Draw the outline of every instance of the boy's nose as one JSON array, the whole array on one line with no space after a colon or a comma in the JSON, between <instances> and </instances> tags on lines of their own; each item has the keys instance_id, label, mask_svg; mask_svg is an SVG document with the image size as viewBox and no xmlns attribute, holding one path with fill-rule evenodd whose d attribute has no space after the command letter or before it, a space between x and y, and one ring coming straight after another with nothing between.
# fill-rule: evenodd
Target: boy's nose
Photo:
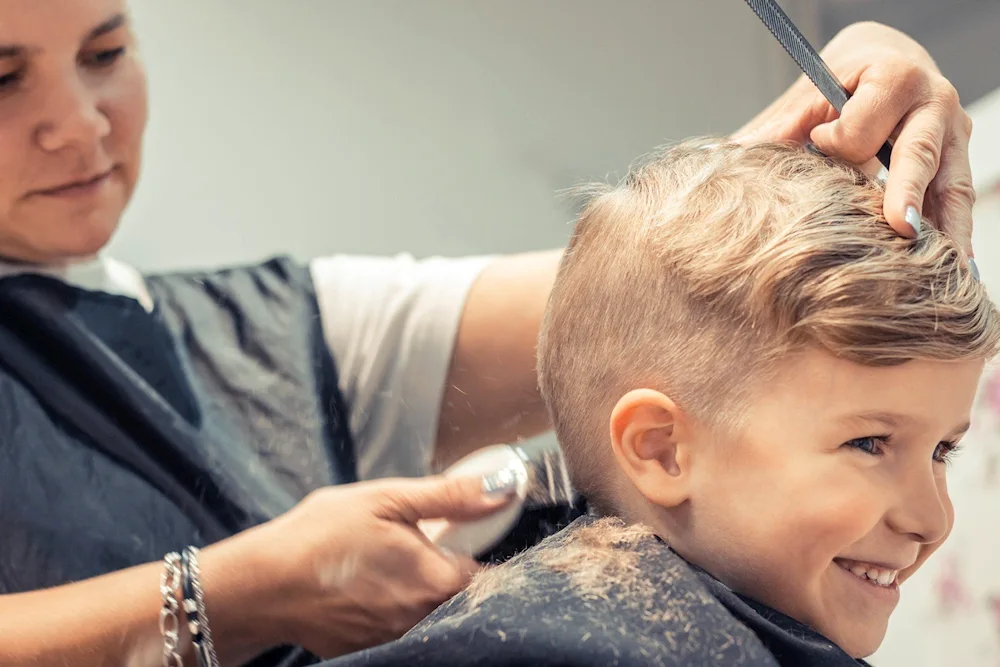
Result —
<instances>
[{"instance_id":1,"label":"boy's nose","mask_svg":"<svg viewBox=\"0 0 1000 667\"><path fill-rule=\"evenodd\" d=\"M913 469L905 478L900 480L898 498L887 515L887 520L890 526L895 532L906 535L923 544L930 544L942 541L951 530L953 519L952 505L943 482L929 466L921 470Z\"/></svg>"}]
</instances>

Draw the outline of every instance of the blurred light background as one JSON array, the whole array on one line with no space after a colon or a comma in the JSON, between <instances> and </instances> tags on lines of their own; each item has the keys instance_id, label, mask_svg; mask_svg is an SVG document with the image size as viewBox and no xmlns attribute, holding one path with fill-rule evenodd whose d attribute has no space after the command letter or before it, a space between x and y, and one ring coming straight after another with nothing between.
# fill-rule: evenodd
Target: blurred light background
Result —
<instances>
[{"instance_id":1,"label":"blurred light background","mask_svg":"<svg viewBox=\"0 0 1000 667\"><path fill-rule=\"evenodd\" d=\"M618 175L635 157L661 143L693 135L730 132L766 105L797 75L793 64L740 0L272 0L132 0L151 79L152 110L142 183L111 252L148 270L236 262L284 251L303 257L336 252L452 254L511 251L560 245L569 233L570 207L553 193L579 181ZM968 103L1000 85L1000 1L983 0L788 0L784 6L817 45L854 19L877 18L908 30L929 46Z\"/></svg>"},{"instance_id":2,"label":"blurred light background","mask_svg":"<svg viewBox=\"0 0 1000 667\"><path fill-rule=\"evenodd\" d=\"M794 66L742 1L732 0L665 1L661 0L240 0L132 0L150 74L152 108L143 181L112 252L144 268L218 264L286 251L303 257L336 252L450 254L512 251L559 246L569 235L570 207L555 197L557 189L623 171L633 159L661 143L695 134L729 133L762 108L795 77Z\"/></svg>"},{"instance_id":3,"label":"blurred light background","mask_svg":"<svg viewBox=\"0 0 1000 667\"><path fill-rule=\"evenodd\" d=\"M693 135L729 133L764 107L797 76L794 65L741 0L131 0L151 79L152 111L142 183L110 252L146 270L221 265L288 252L303 259L329 253L411 253L418 256L508 252L560 246L569 234L572 208L555 193L582 180L614 178L636 157L659 144ZM902 28L924 43L971 108L977 124L972 154L978 185L988 195L1000 180L1000 95L990 93L1000 87L1000 0L784 0L786 10L819 46L853 20L874 19ZM1000 601L1000 577L988 563L996 551L975 540L982 530L1000 535L1000 503L994 490L991 502L955 497L965 536L958 541L958 554L986 554L985 572L968 583L977 599L957 616L942 616L938 598L943 565L912 584L875 665L881 667L1000 664L1000 602L993 622L984 610L993 590ZM1000 278L1000 204L987 195L977 227L977 253L988 284Z\"/></svg>"}]
</instances>

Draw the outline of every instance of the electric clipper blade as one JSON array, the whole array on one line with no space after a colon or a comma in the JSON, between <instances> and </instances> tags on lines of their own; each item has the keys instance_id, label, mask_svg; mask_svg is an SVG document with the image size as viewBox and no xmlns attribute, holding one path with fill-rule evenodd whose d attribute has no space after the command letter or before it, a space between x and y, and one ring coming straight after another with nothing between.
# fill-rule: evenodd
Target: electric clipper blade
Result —
<instances>
[{"instance_id":1,"label":"electric clipper blade","mask_svg":"<svg viewBox=\"0 0 1000 667\"><path fill-rule=\"evenodd\" d=\"M454 522L446 520L421 521L419 527L432 542L443 549L469 557L478 557L500 543L514 527L524 512L542 508L573 504L579 498L573 489L562 452L557 448L540 448L532 451L522 446L501 444L485 448L469 454L445 471L445 476L466 476L495 474L500 471L516 480L513 496L509 503L486 517L468 522Z\"/></svg>"}]
</instances>

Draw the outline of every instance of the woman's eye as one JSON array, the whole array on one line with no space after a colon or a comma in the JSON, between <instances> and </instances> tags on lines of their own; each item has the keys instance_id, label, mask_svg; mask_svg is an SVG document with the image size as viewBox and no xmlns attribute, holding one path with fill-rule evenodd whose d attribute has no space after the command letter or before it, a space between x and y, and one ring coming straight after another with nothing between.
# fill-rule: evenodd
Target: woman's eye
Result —
<instances>
[{"instance_id":1,"label":"woman's eye","mask_svg":"<svg viewBox=\"0 0 1000 667\"><path fill-rule=\"evenodd\" d=\"M15 71L10 71L0 74L0 90L9 88L16 84L20 79L20 70L13 70Z\"/></svg>"},{"instance_id":2,"label":"woman's eye","mask_svg":"<svg viewBox=\"0 0 1000 667\"><path fill-rule=\"evenodd\" d=\"M113 49L100 50L84 56L84 63L90 66L99 68L103 67L107 67L115 63L126 51L125 46Z\"/></svg>"},{"instance_id":3,"label":"woman's eye","mask_svg":"<svg viewBox=\"0 0 1000 667\"><path fill-rule=\"evenodd\" d=\"M866 437L858 438L849 441L844 445L873 456L881 456L883 453L883 448L887 441L887 438L883 436L870 436Z\"/></svg>"}]
</instances>

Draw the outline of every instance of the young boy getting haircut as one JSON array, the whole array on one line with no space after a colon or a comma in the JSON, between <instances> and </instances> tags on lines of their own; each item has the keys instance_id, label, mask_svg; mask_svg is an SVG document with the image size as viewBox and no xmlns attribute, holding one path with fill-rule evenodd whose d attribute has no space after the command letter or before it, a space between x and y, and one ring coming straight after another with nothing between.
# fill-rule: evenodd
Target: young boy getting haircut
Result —
<instances>
[{"instance_id":1,"label":"young boy getting haircut","mask_svg":"<svg viewBox=\"0 0 1000 667\"><path fill-rule=\"evenodd\" d=\"M805 665L817 667L859 664L878 647L905 582L948 536L954 518L946 486L948 463L966 429L980 374L1000 345L998 313L955 244L930 228L913 240L897 237L882 217L882 186L855 170L791 146L689 143L666 150L632 171L620 185L598 191L583 211L551 296L539 347L540 384L577 489L586 496L594 512L528 552L479 576L472 586L394 644L363 653L360 664L456 665Z\"/></svg>"}]
</instances>

